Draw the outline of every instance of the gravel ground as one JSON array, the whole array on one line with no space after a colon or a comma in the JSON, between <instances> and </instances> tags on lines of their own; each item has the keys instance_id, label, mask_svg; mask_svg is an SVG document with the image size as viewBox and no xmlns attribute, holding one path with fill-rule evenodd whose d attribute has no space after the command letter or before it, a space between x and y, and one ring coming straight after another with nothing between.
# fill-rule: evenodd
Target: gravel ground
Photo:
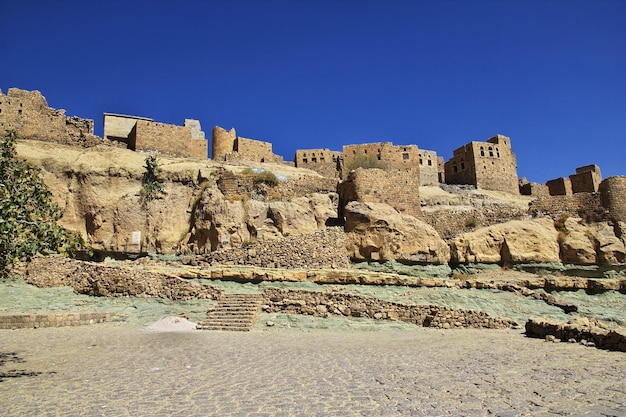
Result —
<instances>
[{"instance_id":1,"label":"gravel ground","mask_svg":"<svg viewBox=\"0 0 626 417\"><path fill-rule=\"evenodd\" d=\"M517 330L439 330L420 328L371 332L351 329L307 331L283 328L274 328L241 333L198 331L183 333L159 333L126 323L110 323L91 326L0 331L3 359L0 368L0 414L10 416L358 416L552 416L626 416L626 363L624 353L603 351L575 344L553 343L527 338Z\"/></svg>"}]
</instances>

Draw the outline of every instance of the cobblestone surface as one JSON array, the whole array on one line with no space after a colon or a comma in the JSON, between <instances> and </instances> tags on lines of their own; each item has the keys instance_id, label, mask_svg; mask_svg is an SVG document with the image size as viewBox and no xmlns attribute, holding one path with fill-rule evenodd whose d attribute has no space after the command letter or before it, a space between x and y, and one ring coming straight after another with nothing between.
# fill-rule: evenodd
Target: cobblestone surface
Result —
<instances>
[{"instance_id":1,"label":"cobblestone surface","mask_svg":"<svg viewBox=\"0 0 626 417\"><path fill-rule=\"evenodd\" d=\"M0 330L0 391L1 416L290 416L297 415L320 416L545 416L562 415L585 416L626 416L626 355L565 343L553 343L527 338L517 330L438 330L419 328L414 330L354 331L297 331L290 329L255 330L247 333L223 332L154 333L126 324L112 323L85 327L46 329Z\"/></svg>"}]
</instances>

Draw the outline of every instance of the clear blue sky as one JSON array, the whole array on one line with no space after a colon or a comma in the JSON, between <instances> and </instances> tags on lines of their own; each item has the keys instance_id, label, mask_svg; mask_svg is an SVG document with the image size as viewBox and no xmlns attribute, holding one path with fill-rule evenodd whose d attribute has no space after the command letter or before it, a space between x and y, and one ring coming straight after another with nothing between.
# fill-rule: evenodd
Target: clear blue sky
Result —
<instances>
[{"instance_id":1,"label":"clear blue sky","mask_svg":"<svg viewBox=\"0 0 626 417\"><path fill-rule=\"evenodd\" d=\"M518 176L537 182L571 174L577 166L598 163L604 177L626 174L626 0L443 0L421 1L322 0L182 1L19 1L0 1L0 88L5 92L10 87L41 91L52 107L67 109L67 114L96 119L96 134L101 135L103 112L133 114L180 126L186 117L199 119L209 138L213 126L235 127L239 136L273 142L275 152L292 161L296 149L327 148L338 150L345 144L391 141L396 145L415 144L450 159L453 150L472 140L482 141L498 133L510 136L518 161Z\"/></svg>"}]
</instances>

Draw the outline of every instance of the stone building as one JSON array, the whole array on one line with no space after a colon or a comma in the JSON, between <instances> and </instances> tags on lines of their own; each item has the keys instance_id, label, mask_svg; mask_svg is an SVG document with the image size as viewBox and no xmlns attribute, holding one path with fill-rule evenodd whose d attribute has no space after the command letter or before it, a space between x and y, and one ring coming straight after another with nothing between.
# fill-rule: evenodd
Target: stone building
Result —
<instances>
[{"instance_id":1,"label":"stone building","mask_svg":"<svg viewBox=\"0 0 626 417\"><path fill-rule=\"evenodd\" d=\"M342 178L347 178L347 174L352 170L365 164L370 167L376 167L386 169L414 170L419 171L419 154L417 145L409 145L395 146L390 142L377 142L379 143L357 144L343 146L343 163Z\"/></svg>"},{"instance_id":2,"label":"stone building","mask_svg":"<svg viewBox=\"0 0 626 417\"><path fill-rule=\"evenodd\" d=\"M418 153L419 159L420 185L424 186L437 185L440 181L438 158L436 152L428 150L420 149Z\"/></svg>"},{"instance_id":3,"label":"stone building","mask_svg":"<svg viewBox=\"0 0 626 417\"><path fill-rule=\"evenodd\" d=\"M344 219L344 207L351 201L382 203L390 205L399 212L419 218L423 217L419 192L420 181L418 169L390 169L386 170L358 168L349 172L346 179L338 185L339 202L338 207L338 219Z\"/></svg>"},{"instance_id":4,"label":"stone building","mask_svg":"<svg viewBox=\"0 0 626 417\"><path fill-rule=\"evenodd\" d=\"M136 151L154 152L168 156L204 159L208 159L208 143L198 121L186 118L184 126L180 126L156 122L152 119L134 116L104 113L104 138L126 144L127 148Z\"/></svg>"},{"instance_id":5,"label":"stone building","mask_svg":"<svg viewBox=\"0 0 626 417\"><path fill-rule=\"evenodd\" d=\"M58 110L50 108L44 96L38 91L28 91L15 88L10 88L5 96L0 89L0 131L15 130L20 138L39 140L71 145L92 146L102 141L94 135L94 121L90 119L84 119L76 117L67 117L64 110Z\"/></svg>"},{"instance_id":6,"label":"stone building","mask_svg":"<svg viewBox=\"0 0 626 417\"><path fill-rule=\"evenodd\" d=\"M343 156L341 152L326 149L319 149L297 150L295 155L294 162L296 168L306 168L315 171L328 178L338 178Z\"/></svg>"},{"instance_id":7,"label":"stone building","mask_svg":"<svg viewBox=\"0 0 626 417\"><path fill-rule=\"evenodd\" d=\"M283 163L282 157L273 153L271 143L237 136L234 127L228 131L218 126L214 126L212 134L212 151L211 158L216 161L239 161L262 162L268 162Z\"/></svg>"},{"instance_id":8,"label":"stone building","mask_svg":"<svg viewBox=\"0 0 626 417\"><path fill-rule=\"evenodd\" d=\"M597 165L593 164L576 168L576 173L571 175L567 178L559 178L547 181L546 184L550 195L554 196L559 195L571 195L576 193L589 192L598 192L600 184L602 180L600 169Z\"/></svg>"},{"instance_id":9,"label":"stone building","mask_svg":"<svg viewBox=\"0 0 626 417\"><path fill-rule=\"evenodd\" d=\"M483 189L508 192L514 194L519 194L516 157L511 148L510 138L502 135L497 135L484 142L473 141L455 150L452 158L445 163L445 181L449 184L469 184Z\"/></svg>"}]
</instances>

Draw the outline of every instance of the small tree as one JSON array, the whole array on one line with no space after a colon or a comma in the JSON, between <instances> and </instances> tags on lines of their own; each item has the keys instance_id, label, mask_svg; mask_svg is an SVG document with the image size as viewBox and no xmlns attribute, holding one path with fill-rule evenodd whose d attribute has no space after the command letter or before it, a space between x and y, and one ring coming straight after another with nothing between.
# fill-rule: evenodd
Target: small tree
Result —
<instances>
[{"instance_id":1,"label":"small tree","mask_svg":"<svg viewBox=\"0 0 626 417\"><path fill-rule=\"evenodd\" d=\"M164 192L163 185L163 181L160 177L159 161L155 156L151 155L145 158L145 170L142 177L142 185L144 201L149 201L156 198Z\"/></svg>"},{"instance_id":2,"label":"small tree","mask_svg":"<svg viewBox=\"0 0 626 417\"><path fill-rule=\"evenodd\" d=\"M25 161L17 159L15 147L17 135L15 131L7 131L0 141L0 278L5 278L14 264L20 261L26 261L38 253L59 253L70 256L87 249L80 234L66 230L57 224L63 213L62 209L51 201L51 194L39 176L37 170Z\"/></svg>"}]
</instances>

